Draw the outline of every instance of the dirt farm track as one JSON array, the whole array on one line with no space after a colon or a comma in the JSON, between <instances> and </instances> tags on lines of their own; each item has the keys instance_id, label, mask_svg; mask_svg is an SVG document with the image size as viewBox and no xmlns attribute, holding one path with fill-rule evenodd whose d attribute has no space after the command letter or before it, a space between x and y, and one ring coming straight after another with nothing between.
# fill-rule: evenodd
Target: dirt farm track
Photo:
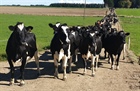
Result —
<instances>
[{"instance_id":1,"label":"dirt farm track","mask_svg":"<svg viewBox=\"0 0 140 91\"><path fill-rule=\"evenodd\" d=\"M36 66L33 58L32 60L31 60L27 63L25 71L25 85L21 87L18 84L19 79L17 79L17 81L14 86L9 86L9 77L10 79L9 67L8 62L0 62L0 91L140 91L140 66L136 63L132 63L133 59L129 58L130 54L127 54L126 60L122 60L122 56L121 55L120 62L120 69L118 70L113 70L109 69L111 68L110 64L108 64L106 59L100 59L98 69L97 69L95 77L92 77L90 67L87 71L86 75L82 75L83 71L83 65L81 60L79 60L77 64L72 64L72 71L74 71L70 74L67 74L67 80L65 81L62 80L62 76L63 76L61 72L59 74L59 79L54 79L53 75L54 71L54 67L52 58L51 57L51 53L47 50L39 53L39 58L40 64L41 74L38 78L37 75ZM53 15L66 16L64 15L71 16L83 16L83 9L74 9L54 8L39 8L19 7L0 7L0 14L22 14L43 15ZM106 9L86 9L86 16L104 16L106 11ZM20 63L17 63L16 73L14 74L19 75L19 67ZM100 54L103 55L103 53ZM18 76L15 77L18 78Z\"/></svg>"}]
</instances>

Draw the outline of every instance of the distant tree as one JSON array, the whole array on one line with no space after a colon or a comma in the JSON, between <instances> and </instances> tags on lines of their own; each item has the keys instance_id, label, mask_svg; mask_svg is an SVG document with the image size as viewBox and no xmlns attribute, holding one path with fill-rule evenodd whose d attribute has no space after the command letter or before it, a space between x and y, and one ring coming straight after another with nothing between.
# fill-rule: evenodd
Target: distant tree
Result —
<instances>
[{"instance_id":1,"label":"distant tree","mask_svg":"<svg viewBox=\"0 0 140 91\"><path fill-rule=\"evenodd\" d=\"M114 7L114 0L104 0L105 7Z\"/></svg>"},{"instance_id":2,"label":"distant tree","mask_svg":"<svg viewBox=\"0 0 140 91\"><path fill-rule=\"evenodd\" d=\"M121 8L130 8L131 4L130 0L121 0L118 2L118 6Z\"/></svg>"},{"instance_id":3,"label":"distant tree","mask_svg":"<svg viewBox=\"0 0 140 91\"><path fill-rule=\"evenodd\" d=\"M136 8L137 4L136 6L136 1L138 0L130 0L131 4L132 2L131 8Z\"/></svg>"},{"instance_id":4,"label":"distant tree","mask_svg":"<svg viewBox=\"0 0 140 91\"><path fill-rule=\"evenodd\" d=\"M140 0L136 0L136 7L139 8L140 8Z\"/></svg>"},{"instance_id":5,"label":"distant tree","mask_svg":"<svg viewBox=\"0 0 140 91\"><path fill-rule=\"evenodd\" d=\"M114 7L117 8L118 6L118 2L121 0L114 0Z\"/></svg>"},{"instance_id":6,"label":"distant tree","mask_svg":"<svg viewBox=\"0 0 140 91\"><path fill-rule=\"evenodd\" d=\"M79 8L83 8L84 6L84 4L72 3L53 3L48 6L50 7L66 7ZM86 4L86 7L89 8L104 8L104 4Z\"/></svg>"}]
</instances>

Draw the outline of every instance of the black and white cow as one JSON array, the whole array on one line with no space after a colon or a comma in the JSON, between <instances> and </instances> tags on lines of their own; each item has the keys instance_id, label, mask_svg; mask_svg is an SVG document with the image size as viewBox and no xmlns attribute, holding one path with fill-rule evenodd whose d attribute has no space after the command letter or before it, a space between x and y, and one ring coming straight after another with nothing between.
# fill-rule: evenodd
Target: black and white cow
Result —
<instances>
[{"instance_id":1,"label":"black and white cow","mask_svg":"<svg viewBox=\"0 0 140 91\"><path fill-rule=\"evenodd\" d=\"M71 54L74 60L74 62L77 62L78 60L78 53L79 49L78 49L80 44L81 36L79 35L80 33L79 32L80 26L73 26L68 28L70 29L69 34L70 43L71 47L70 48ZM49 23L50 29L51 27L54 31L54 35L55 34L59 31L59 26L61 26L61 23L60 22L56 22L56 24ZM64 23L63 26L65 24L66 25L68 24Z\"/></svg>"},{"instance_id":2,"label":"black and white cow","mask_svg":"<svg viewBox=\"0 0 140 91\"><path fill-rule=\"evenodd\" d=\"M71 46L74 46L70 49L73 50L74 53L73 58L74 62L77 63L78 62L78 58L79 48L82 37L81 30L80 31L81 27L82 26L77 25L79 26L72 26L70 29L71 35L74 35L69 39L73 41L72 43L74 44Z\"/></svg>"},{"instance_id":3,"label":"black and white cow","mask_svg":"<svg viewBox=\"0 0 140 91\"><path fill-rule=\"evenodd\" d=\"M24 85L25 84L24 79L24 71L26 64L27 57L29 57L29 59L33 57L33 56L35 57L35 61L37 65L37 69L39 74L40 74L39 65L38 52L37 54L36 38L35 36L32 32L31 34L31 30L34 28L31 26L25 27L24 24L25 23L19 22L17 24L13 26L9 26L9 28L12 32L12 33L9 39L8 40L6 50L7 58L10 66L10 70L11 76L10 85L14 84L14 69L15 71L14 64L15 62L20 59L21 60L21 64L20 71L21 75L20 80L21 78L20 85Z\"/></svg>"},{"instance_id":4,"label":"black and white cow","mask_svg":"<svg viewBox=\"0 0 140 91\"><path fill-rule=\"evenodd\" d=\"M71 46L70 42L71 43L69 36L70 37L69 35L70 31L67 25L66 24L62 24L58 27L57 28L57 32L55 32L54 37L53 37L50 45L50 49L52 54L53 60L54 58L54 62L55 70L54 77L58 78L58 61L59 63L62 59L62 65L64 72L63 76L63 80L66 80L67 78L66 74L66 70L68 59L69 61L69 71L71 71L71 65L72 59L71 54L72 54L70 50Z\"/></svg>"},{"instance_id":5,"label":"black and white cow","mask_svg":"<svg viewBox=\"0 0 140 91\"><path fill-rule=\"evenodd\" d=\"M97 68L97 64L99 59L99 55L101 51L102 45L101 38L96 31L91 29L92 28L83 27L81 31L82 31L82 38L79 49L80 52L84 61L84 73L82 74L86 74L87 60L91 59L91 64L92 76L96 75L95 74L95 71L93 71L98 69ZM96 65L95 69L94 68L95 64L94 66L94 62L96 61Z\"/></svg>"},{"instance_id":6,"label":"black and white cow","mask_svg":"<svg viewBox=\"0 0 140 91\"><path fill-rule=\"evenodd\" d=\"M114 69L114 60L113 55L117 56L116 63L116 68L118 71L119 67L119 59L122 51L125 43L126 41L125 40L126 36L127 36L131 33L126 33L123 31L119 31L114 33L109 33L106 37L104 43L105 41L104 47L107 52L108 52L111 59L111 68Z\"/></svg>"}]
</instances>

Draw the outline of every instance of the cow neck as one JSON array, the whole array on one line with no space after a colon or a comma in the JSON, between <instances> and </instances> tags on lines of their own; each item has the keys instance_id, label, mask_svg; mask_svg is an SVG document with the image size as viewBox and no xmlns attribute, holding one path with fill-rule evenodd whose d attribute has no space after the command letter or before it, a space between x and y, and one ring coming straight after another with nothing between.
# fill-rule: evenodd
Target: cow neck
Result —
<instances>
[{"instance_id":1,"label":"cow neck","mask_svg":"<svg viewBox=\"0 0 140 91\"><path fill-rule=\"evenodd\" d=\"M65 42L65 44L60 38L59 41L60 41L62 45L66 44L70 44Z\"/></svg>"}]
</instances>

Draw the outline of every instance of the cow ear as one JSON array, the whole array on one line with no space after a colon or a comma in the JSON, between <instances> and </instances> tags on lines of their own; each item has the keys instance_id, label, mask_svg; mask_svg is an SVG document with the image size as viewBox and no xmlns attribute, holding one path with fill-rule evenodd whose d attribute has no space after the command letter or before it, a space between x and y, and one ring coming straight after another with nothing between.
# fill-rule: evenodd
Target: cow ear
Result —
<instances>
[{"instance_id":1,"label":"cow ear","mask_svg":"<svg viewBox=\"0 0 140 91\"><path fill-rule=\"evenodd\" d=\"M29 31L33 30L33 27L31 26L29 26L25 28L27 29L25 30Z\"/></svg>"},{"instance_id":2,"label":"cow ear","mask_svg":"<svg viewBox=\"0 0 140 91\"><path fill-rule=\"evenodd\" d=\"M11 25L10 27L9 25L9 29L12 31L14 31L14 29L15 27Z\"/></svg>"},{"instance_id":3,"label":"cow ear","mask_svg":"<svg viewBox=\"0 0 140 91\"><path fill-rule=\"evenodd\" d=\"M47 24L52 28L55 26L51 23Z\"/></svg>"},{"instance_id":4,"label":"cow ear","mask_svg":"<svg viewBox=\"0 0 140 91\"><path fill-rule=\"evenodd\" d=\"M128 32L124 34L127 36L131 34Z\"/></svg>"},{"instance_id":5,"label":"cow ear","mask_svg":"<svg viewBox=\"0 0 140 91\"><path fill-rule=\"evenodd\" d=\"M62 26L67 26L67 23L63 23L65 24L62 24Z\"/></svg>"},{"instance_id":6,"label":"cow ear","mask_svg":"<svg viewBox=\"0 0 140 91\"><path fill-rule=\"evenodd\" d=\"M98 37L101 36L101 33L97 32L95 33L97 37L98 35Z\"/></svg>"}]
</instances>

